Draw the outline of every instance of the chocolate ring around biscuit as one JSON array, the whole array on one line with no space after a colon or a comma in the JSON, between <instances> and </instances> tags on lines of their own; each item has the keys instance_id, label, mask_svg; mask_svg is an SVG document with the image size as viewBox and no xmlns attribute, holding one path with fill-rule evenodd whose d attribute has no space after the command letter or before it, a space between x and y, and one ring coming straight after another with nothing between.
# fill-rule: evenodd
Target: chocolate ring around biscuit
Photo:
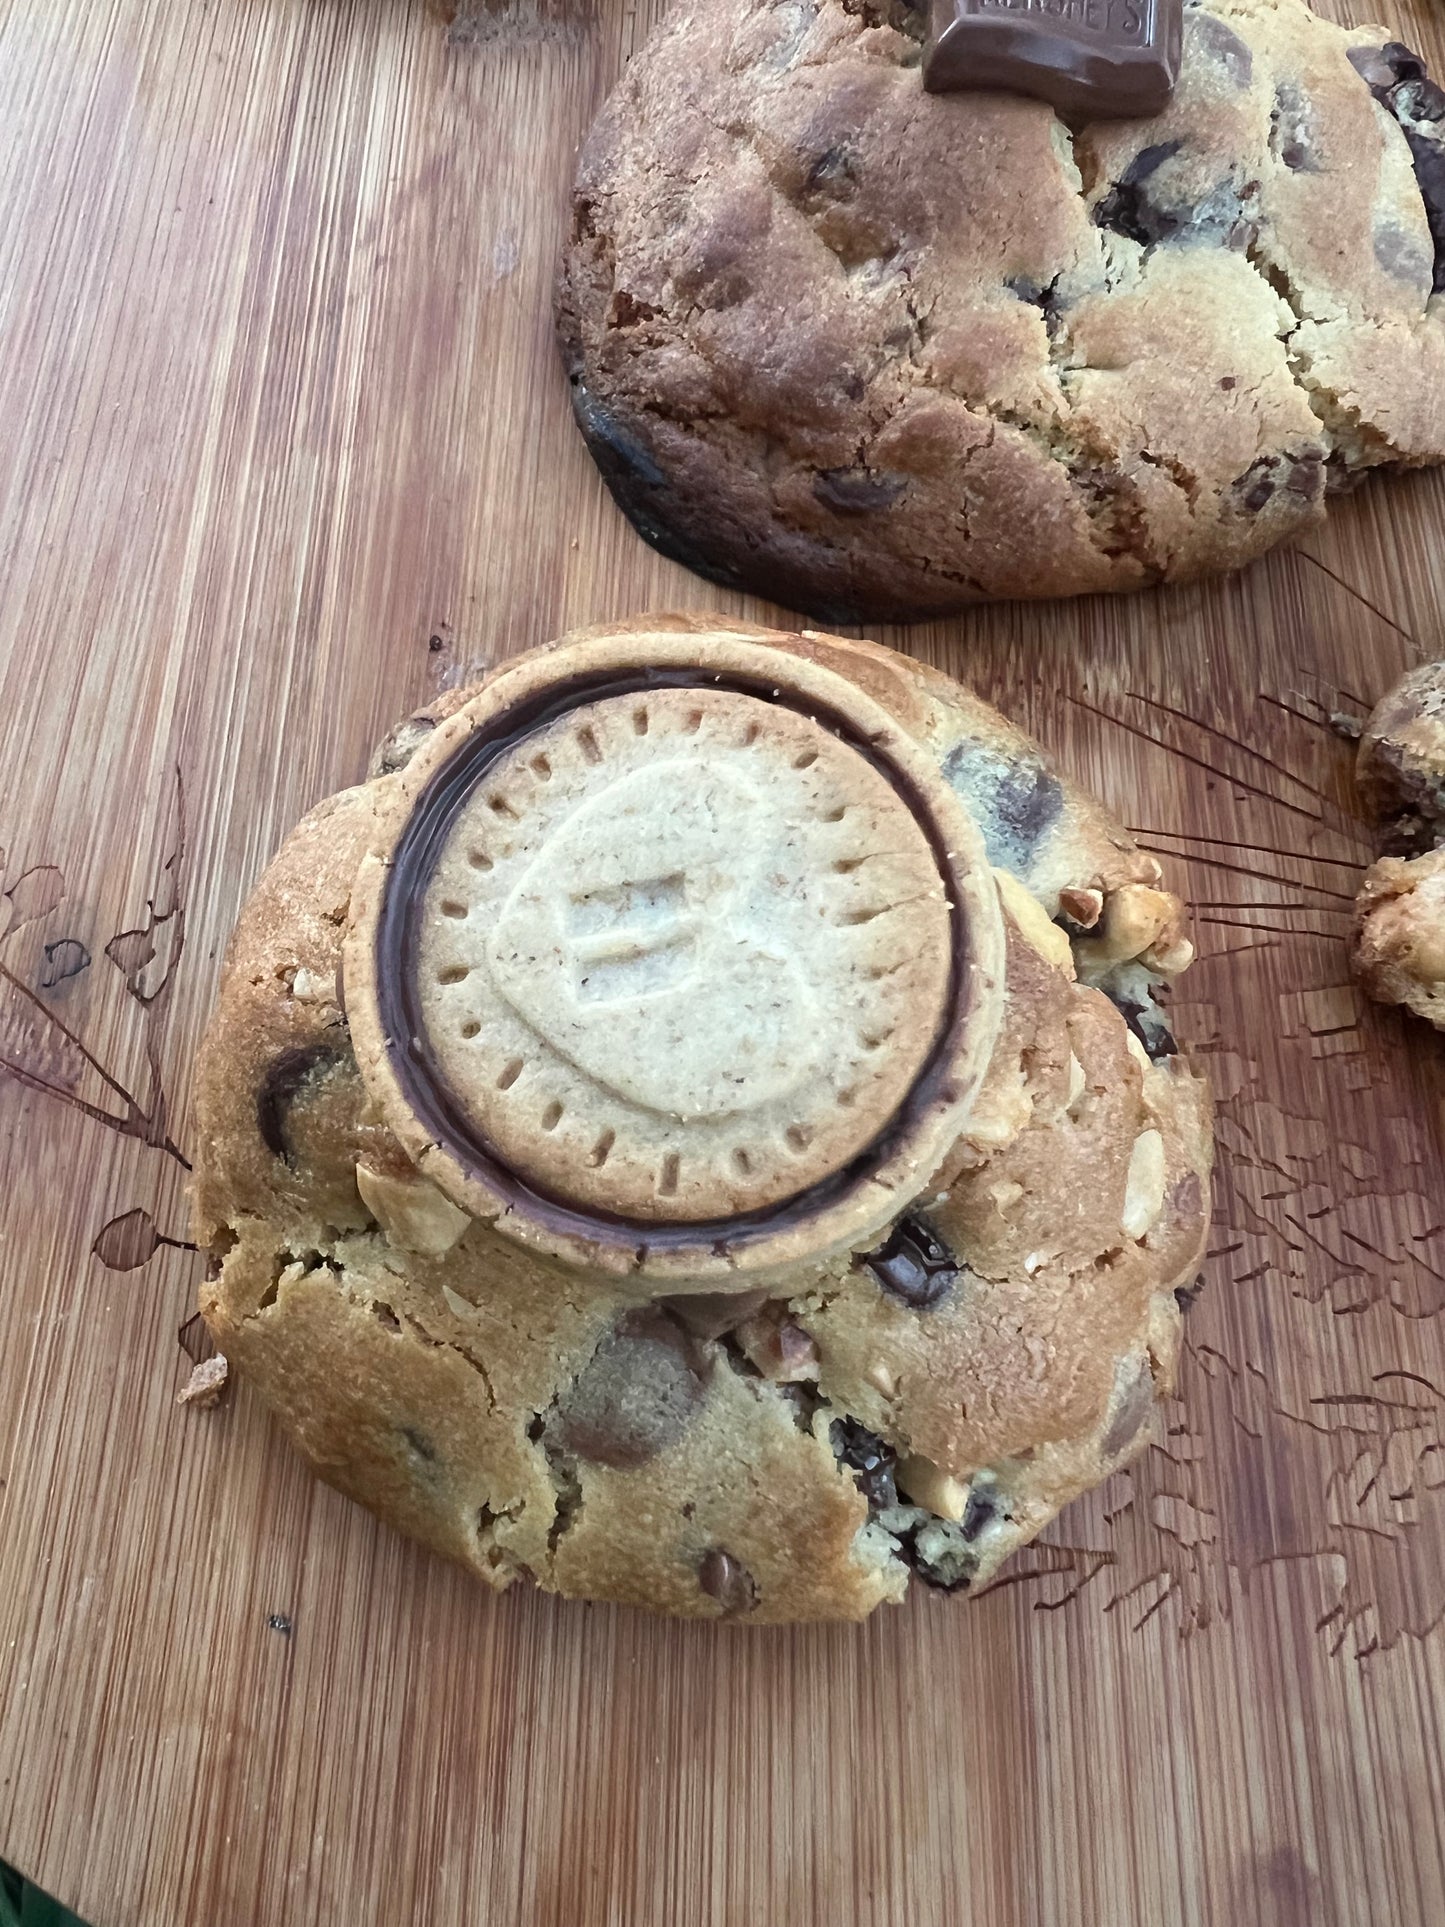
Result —
<instances>
[{"instance_id":1,"label":"chocolate ring around biscuit","mask_svg":"<svg viewBox=\"0 0 1445 1927\"><path fill-rule=\"evenodd\" d=\"M707 639L641 632L511 666L435 731L400 779L356 888L345 965L353 1040L400 1142L454 1203L537 1248L603 1269L707 1284L821 1253L879 1229L928 1177L953 1139L990 1053L1001 1013L1002 923L981 838L939 768L869 696L836 672L737 636Z\"/></svg>"}]
</instances>

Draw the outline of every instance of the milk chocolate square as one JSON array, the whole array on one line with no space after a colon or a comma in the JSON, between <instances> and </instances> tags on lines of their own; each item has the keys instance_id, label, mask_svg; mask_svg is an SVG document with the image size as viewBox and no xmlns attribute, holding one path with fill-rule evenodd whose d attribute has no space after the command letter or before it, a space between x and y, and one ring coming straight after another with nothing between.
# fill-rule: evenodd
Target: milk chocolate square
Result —
<instances>
[{"instance_id":1,"label":"milk chocolate square","mask_svg":"<svg viewBox=\"0 0 1445 1927\"><path fill-rule=\"evenodd\" d=\"M923 64L924 85L929 91L1006 90L1042 98L1062 113L1081 119L1154 116L1164 108L1178 79L1182 34L1182 0L931 0L931 29Z\"/></svg>"}]
</instances>

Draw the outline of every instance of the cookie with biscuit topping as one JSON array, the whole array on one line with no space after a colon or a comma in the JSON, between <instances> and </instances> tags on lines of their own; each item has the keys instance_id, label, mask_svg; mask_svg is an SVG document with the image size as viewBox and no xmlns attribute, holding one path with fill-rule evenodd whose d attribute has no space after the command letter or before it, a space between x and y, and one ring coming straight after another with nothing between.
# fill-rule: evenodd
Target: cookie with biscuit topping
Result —
<instances>
[{"instance_id":1,"label":"cookie with biscuit topping","mask_svg":"<svg viewBox=\"0 0 1445 1927\"><path fill-rule=\"evenodd\" d=\"M1180 908L1152 859L1019 732L956 683L872 644L709 619L658 617L564 639L411 719L369 782L329 800L296 828L243 911L197 1071L196 1230L213 1261L201 1304L217 1342L326 1479L498 1587L522 1577L567 1594L751 1622L860 1616L919 1582L953 1592L979 1587L1066 1504L1154 1437L1207 1227L1211 1139L1206 1085L1175 1047L1160 1000L1191 955Z\"/></svg>"}]
</instances>

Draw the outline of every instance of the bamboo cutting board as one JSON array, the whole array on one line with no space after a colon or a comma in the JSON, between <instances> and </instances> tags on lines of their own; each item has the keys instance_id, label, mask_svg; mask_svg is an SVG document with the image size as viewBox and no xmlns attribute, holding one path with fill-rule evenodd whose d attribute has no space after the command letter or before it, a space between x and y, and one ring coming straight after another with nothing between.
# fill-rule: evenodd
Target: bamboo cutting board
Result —
<instances>
[{"instance_id":1,"label":"bamboo cutting board","mask_svg":"<svg viewBox=\"0 0 1445 1927\"><path fill-rule=\"evenodd\" d=\"M746 1632L480 1590L310 1480L244 1387L211 1414L172 1403L200 1348L184 1194L191 1056L237 905L297 815L362 772L372 741L425 695L575 624L662 605L775 613L705 586L645 550L613 511L572 429L549 338L548 291L576 141L654 12L603 0L498 0L450 23L416 0L0 0L0 1851L100 1927L506 1924L560 1927L1426 1927L1445 1921L1445 1207L1441 1040L1355 995L1340 940L1368 842L1332 713L1358 714L1406 664L1442 649L1445 480L1382 481L1340 505L1328 532L1230 582L1115 601L994 610L884 638L970 677L1135 825L1194 899L1202 956L1175 1009L1217 1078L1223 1171L1212 1252L1166 1447L1070 1512L975 1605L922 1596L859 1627ZM1440 63L1445 22L1424 0L1390 0L1391 26Z\"/></svg>"}]
</instances>

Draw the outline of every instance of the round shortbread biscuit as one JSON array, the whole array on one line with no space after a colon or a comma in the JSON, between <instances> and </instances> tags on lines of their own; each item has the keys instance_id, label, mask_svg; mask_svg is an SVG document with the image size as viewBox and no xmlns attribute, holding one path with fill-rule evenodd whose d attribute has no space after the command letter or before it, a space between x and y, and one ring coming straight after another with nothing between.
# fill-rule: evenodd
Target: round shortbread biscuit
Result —
<instances>
[{"instance_id":1,"label":"round shortbread biscuit","mask_svg":"<svg viewBox=\"0 0 1445 1927\"><path fill-rule=\"evenodd\" d=\"M953 949L944 880L924 832L884 773L812 719L734 691L677 689L605 699L546 725L493 763L459 812L426 890L418 957L422 1014L436 1060L475 1128L516 1171L572 1202L637 1217L687 1222L753 1211L805 1191L862 1153L907 1097L943 1024Z\"/></svg>"},{"instance_id":2,"label":"round shortbread biscuit","mask_svg":"<svg viewBox=\"0 0 1445 1927\"><path fill-rule=\"evenodd\" d=\"M590 1268L718 1289L834 1249L886 1223L938 1166L986 1062L1001 1012L1002 921L982 840L942 771L862 688L821 663L789 658L737 635L711 641L640 632L614 642L607 662L561 649L504 673L437 730L399 779L353 905L346 971L352 1029L393 1131L452 1203L527 1244Z\"/></svg>"}]
</instances>

